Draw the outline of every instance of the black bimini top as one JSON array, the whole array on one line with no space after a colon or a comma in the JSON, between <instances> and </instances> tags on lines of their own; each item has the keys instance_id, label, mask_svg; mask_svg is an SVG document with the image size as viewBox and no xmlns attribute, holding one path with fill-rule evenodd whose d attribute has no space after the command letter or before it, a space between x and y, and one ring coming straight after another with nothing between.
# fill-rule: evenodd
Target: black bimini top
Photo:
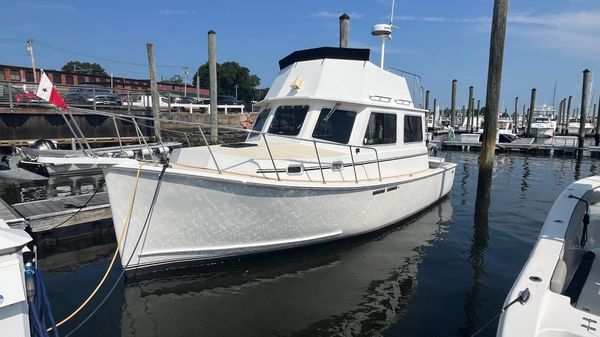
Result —
<instances>
[{"instance_id":1,"label":"black bimini top","mask_svg":"<svg viewBox=\"0 0 600 337\"><path fill-rule=\"evenodd\" d=\"M370 56L370 50L368 49L345 48L327 47L316 48L296 51L287 56L279 61L280 70L281 70L296 62L305 61L328 58L331 59L357 60L362 61L368 61Z\"/></svg>"}]
</instances>

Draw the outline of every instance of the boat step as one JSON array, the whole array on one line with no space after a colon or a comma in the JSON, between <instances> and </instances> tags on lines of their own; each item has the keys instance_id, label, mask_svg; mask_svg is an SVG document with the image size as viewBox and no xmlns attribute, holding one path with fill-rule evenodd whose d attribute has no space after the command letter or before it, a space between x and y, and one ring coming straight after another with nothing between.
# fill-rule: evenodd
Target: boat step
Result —
<instances>
[{"instance_id":1,"label":"boat step","mask_svg":"<svg viewBox=\"0 0 600 337\"><path fill-rule=\"evenodd\" d=\"M587 251L583 256L573 276L573 277L563 295L570 297L572 305L576 304L590 272L595 259L595 255L592 251Z\"/></svg>"}]
</instances>

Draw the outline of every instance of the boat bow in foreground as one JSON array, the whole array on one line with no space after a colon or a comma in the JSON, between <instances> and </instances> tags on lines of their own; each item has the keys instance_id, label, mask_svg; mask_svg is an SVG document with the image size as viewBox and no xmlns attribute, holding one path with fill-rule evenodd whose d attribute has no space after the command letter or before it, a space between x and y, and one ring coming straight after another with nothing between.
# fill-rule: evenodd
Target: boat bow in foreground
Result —
<instances>
[{"instance_id":1,"label":"boat bow in foreground","mask_svg":"<svg viewBox=\"0 0 600 337\"><path fill-rule=\"evenodd\" d=\"M506 300L506 305L528 292L529 296L526 301L518 301L506 308L501 316L497 336L544 336L548 337L569 336L597 336L600 319L600 259L596 260L600 251L600 177L594 176L574 182L558 197L548 215L536 244L528 260L517 279Z\"/></svg>"}]
</instances>

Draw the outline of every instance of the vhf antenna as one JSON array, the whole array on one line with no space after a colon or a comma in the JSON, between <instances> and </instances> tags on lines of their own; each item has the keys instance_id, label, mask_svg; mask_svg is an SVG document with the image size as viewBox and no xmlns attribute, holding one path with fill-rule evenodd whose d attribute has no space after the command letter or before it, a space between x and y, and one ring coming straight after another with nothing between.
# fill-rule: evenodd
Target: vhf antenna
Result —
<instances>
[{"instance_id":1,"label":"vhf antenna","mask_svg":"<svg viewBox=\"0 0 600 337\"><path fill-rule=\"evenodd\" d=\"M393 26L394 10L395 4L395 0L392 0L392 4L390 20L390 24L378 24L374 25L372 31L372 35L380 38L381 42L381 54L380 67L384 69L385 49L385 41L391 39L392 28L398 28Z\"/></svg>"}]
</instances>

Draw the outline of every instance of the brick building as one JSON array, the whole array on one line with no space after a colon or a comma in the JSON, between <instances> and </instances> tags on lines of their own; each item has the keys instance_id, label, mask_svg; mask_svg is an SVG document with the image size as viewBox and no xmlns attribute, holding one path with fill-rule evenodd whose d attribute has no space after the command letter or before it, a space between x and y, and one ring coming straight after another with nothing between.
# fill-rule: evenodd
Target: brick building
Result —
<instances>
[{"instance_id":1,"label":"brick building","mask_svg":"<svg viewBox=\"0 0 600 337\"><path fill-rule=\"evenodd\" d=\"M70 85L88 85L90 84L111 87L111 76L101 76L67 72L52 70L45 70L46 74L55 85L69 86ZM28 67L24 67L7 65L0 65L0 81L6 81L28 83L34 83L34 78L32 69ZM112 88L117 89L128 89L140 91L150 90L150 83L149 79L136 79L120 77L112 77ZM169 92L182 95L184 91L184 85L158 82L158 89L162 92ZM187 95L194 96L209 97L209 90L205 88L200 88L198 93L196 87L187 85ZM39 68L37 72L39 80L40 73Z\"/></svg>"}]
</instances>

